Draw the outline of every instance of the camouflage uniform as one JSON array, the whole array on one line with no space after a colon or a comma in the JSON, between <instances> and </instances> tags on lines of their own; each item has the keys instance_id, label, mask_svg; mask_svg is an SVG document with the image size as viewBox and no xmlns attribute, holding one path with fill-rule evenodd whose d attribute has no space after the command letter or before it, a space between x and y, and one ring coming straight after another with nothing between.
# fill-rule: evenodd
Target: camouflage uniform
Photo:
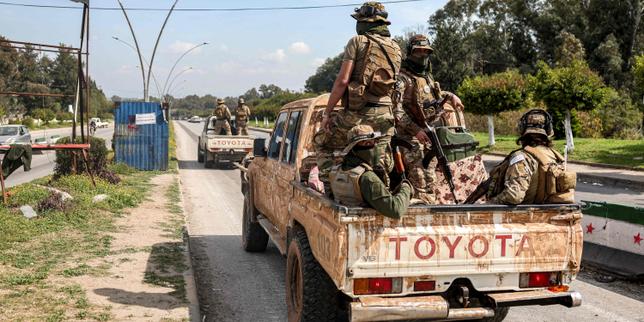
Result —
<instances>
[{"instance_id":1,"label":"camouflage uniform","mask_svg":"<svg viewBox=\"0 0 644 322\"><path fill-rule=\"evenodd\" d=\"M503 175L503 179L493 177L488 192L488 203L517 205L518 204L565 203L574 203L574 188L576 177L573 173L565 171L564 161L562 156L552 148L543 145L525 146L521 149L513 152L498 166L508 166ZM542 110L533 110L528 112L522 117L520 126L523 137L528 134L539 134L547 138L553 135L552 127L549 114ZM551 184L548 177L553 177Z\"/></svg>"},{"instance_id":2,"label":"camouflage uniform","mask_svg":"<svg viewBox=\"0 0 644 322\"><path fill-rule=\"evenodd\" d=\"M216 118L214 129L216 135L220 135L222 129L225 130L225 135L232 135L231 127L229 122L232 118L231 113L227 106L225 104L224 100L218 98L217 103L218 105L213 112L213 114Z\"/></svg>"},{"instance_id":3,"label":"camouflage uniform","mask_svg":"<svg viewBox=\"0 0 644 322\"><path fill-rule=\"evenodd\" d=\"M335 200L342 204L350 206L366 206L371 207L385 216L396 219L406 213L413 190L410 184L406 181L402 183L398 192L392 195L388 188L374 171L369 160L365 160L364 156L365 149L358 153L353 150L354 146L360 142L368 140L377 140L377 135L369 125L359 125L350 130L348 134L350 144L345 149L346 155L341 165L335 166L330 173L331 181L331 186ZM372 146L371 150L376 149Z\"/></svg>"},{"instance_id":4,"label":"camouflage uniform","mask_svg":"<svg viewBox=\"0 0 644 322\"><path fill-rule=\"evenodd\" d=\"M366 32L350 39L345 48L343 61L353 61L354 65L347 90L343 99L343 110L330 114L330 134L323 129L316 133L314 140L321 181L328 183L328 174L335 163L333 156L334 152L345 147L347 143L347 134L355 125L368 125L383 135L377 144L377 148L383 152L381 162L373 167L383 178L386 184L390 183L387 175L393 168L393 160L389 143L395 131L391 97L396 77L400 69L401 57L400 48L394 40L387 36L373 32ZM367 2L351 16L360 22L382 22L382 26L390 24L387 20L383 5L377 2ZM362 16L363 8L370 8L374 10L371 16Z\"/></svg>"},{"instance_id":5,"label":"camouflage uniform","mask_svg":"<svg viewBox=\"0 0 644 322\"><path fill-rule=\"evenodd\" d=\"M427 153L431 153L431 143L423 144L414 136L424 129L414 117L412 110L423 111L426 117L431 117L434 113L433 108L423 109L423 102L440 98L440 90L434 83L429 74L422 75L415 73L407 67L407 59L403 64L398 80L395 98L400 107L396 116L397 121L396 128L398 137L407 142L407 146L403 145L399 146L405 165L409 180L414 187L415 193L414 197L419 199L428 204L436 203L434 192L434 187L436 183L435 163L431 164L426 170L423 165L423 160ZM407 52L408 57L414 49L421 49L432 50L426 37L421 35L411 37Z\"/></svg>"},{"instance_id":6,"label":"camouflage uniform","mask_svg":"<svg viewBox=\"0 0 644 322\"><path fill-rule=\"evenodd\" d=\"M246 105L243 98L240 98L238 102L238 106L236 110L236 121L235 119L238 135L248 135L248 131L247 124L251 114L250 108Z\"/></svg>"}]
</instances>

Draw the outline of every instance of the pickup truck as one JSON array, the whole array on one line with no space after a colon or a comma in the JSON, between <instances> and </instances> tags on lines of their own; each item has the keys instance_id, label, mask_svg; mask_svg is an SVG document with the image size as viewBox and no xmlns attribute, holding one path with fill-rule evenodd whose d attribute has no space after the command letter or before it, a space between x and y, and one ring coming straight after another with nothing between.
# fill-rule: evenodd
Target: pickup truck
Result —
<instances>
[{"instance_id":1,"label":"pickup truck","mask_svg":"<svg viewBox=\"0 0 644 322\"><path fill-rule=\"evenodd\" d=\"M579 270L583 243L580 206L576 204L559 204L510 206L485 204L463 205L414 205L398 220L387 218L370 208L350 207L339 204L308 187L306 181L316 159L312 139L319 126L329 95L325 94L318 97L291 102L281 109L267 147L263 139L255 139L254 152L240 164L244 202L242 218L242 247L249 252L265 251L269 237L286 258L286 298L289 321L327 321L338 320L361 321L460 320L503 321L511 306L560 304L569 307L581 306L581 294L568 288Z\"/></svg>"},{"instance_id":2,"label":"pickup truck","mask_svg":"<svg viewBox=\"0 0 644 322\"><path fill-rule=\"evenodd\" d=\"M236 162L241 162L247 155L251 153L253 149L254 139L252 136L220 135L216 133L214 124L216 120L215 116L211 116L206 119L201 135L198 140L198 162L203 163L206 168L215 168L225 164L231 165Z\"/></svg>"}]
</instances>

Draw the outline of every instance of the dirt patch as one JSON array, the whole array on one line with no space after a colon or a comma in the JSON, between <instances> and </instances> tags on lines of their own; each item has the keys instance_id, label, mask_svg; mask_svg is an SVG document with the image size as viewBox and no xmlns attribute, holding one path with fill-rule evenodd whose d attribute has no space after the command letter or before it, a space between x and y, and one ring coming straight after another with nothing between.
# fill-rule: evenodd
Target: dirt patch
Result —
<instances>
[{"instance_id":1,"label":"dirt patch","mask_svg":"<svg viewBox=\"0 0 644 322\"><path fill-rule=\"evenodd\" d=\"M88 302L95 306L109 307L110 318L116 320L180 321L188 320L192 313L190 303L196 304L192 273L188 263L187 251L181 235L171 232L180 230L183 225L183 214L168 205L168 193L175 189L178 180L171 173L152 178L153 187L149 198L138 207L116 221L117 232L111 234L110 255L89 261L85 266L79 266L71 269L70 274L87 266L92 268L103 267L95 274L82 274L72 277L73 282L81 286L86 292Z\"/></svg>"}]
</instances>

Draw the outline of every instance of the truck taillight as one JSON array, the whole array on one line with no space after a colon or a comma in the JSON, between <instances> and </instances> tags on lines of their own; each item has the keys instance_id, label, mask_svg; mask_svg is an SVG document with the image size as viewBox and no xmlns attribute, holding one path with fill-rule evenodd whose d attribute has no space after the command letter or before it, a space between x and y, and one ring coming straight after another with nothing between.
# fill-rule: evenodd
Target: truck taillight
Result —
<instances>
[{"instance_id":1,"label":"truck taillight","mask_svg":"<svg viewBox=\"0 0 644 322\"><path fill-rule=\"evenodd\" d=\"M547 287L559 285L559 272L534 272L532 273L521 273L520 276L519 286L522 288Z\"/></svg>"},{"instance_id":2,"label":"truck taillight","mask_svg":"<svg viewBox=\"0 0 644 322\"><path fill-rule=\"evenodd\" d=\"M384 294L399 293L402 291L402 278L363 278L359 279L354 279L354 294L357 295Z\"/></svg>"},{"instance_id":3,"label":"truck taillight","mask_svg":"<svg viewBox=\"0 0 644 322\"><path fill-rule=\"evenodd\" d=\"M414 291L418 292L423 291L431 291L435 290L436 286L436 285L435 281L418 281L414 282Z\"/></svg>"}]
</instances>

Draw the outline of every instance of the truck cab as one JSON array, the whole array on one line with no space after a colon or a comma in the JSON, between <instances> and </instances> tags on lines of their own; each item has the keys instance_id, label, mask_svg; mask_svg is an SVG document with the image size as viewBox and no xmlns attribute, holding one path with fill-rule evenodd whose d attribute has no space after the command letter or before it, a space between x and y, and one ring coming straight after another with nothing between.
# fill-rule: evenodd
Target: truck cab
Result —
<instances>
[{"instance_id":1,"label":"truck cab","mask_svg":"<svg viewBox=\"0 0 644 322\"><path fill-rule=\"evenodd\" d=\"M330 320L368 321L461 320L502 321L511 306L560 304L568 307L581 306L581 294L568 289L579 270L582 246L581 211L577 204L522 205L514 206L484 204L466 205L414 205L398 220L387 218L370 208L348 207L337 203L309 187L306 182L311 168L316 164L312 139L319 127L329 97L325 95L289 103L280 110L270 140L256 139L253 154L240 165L244 202L242 236L243 248L252 253L265 251L269 237L287 259L286 291L289 321Z\"/></svg>"}]
</instances>

